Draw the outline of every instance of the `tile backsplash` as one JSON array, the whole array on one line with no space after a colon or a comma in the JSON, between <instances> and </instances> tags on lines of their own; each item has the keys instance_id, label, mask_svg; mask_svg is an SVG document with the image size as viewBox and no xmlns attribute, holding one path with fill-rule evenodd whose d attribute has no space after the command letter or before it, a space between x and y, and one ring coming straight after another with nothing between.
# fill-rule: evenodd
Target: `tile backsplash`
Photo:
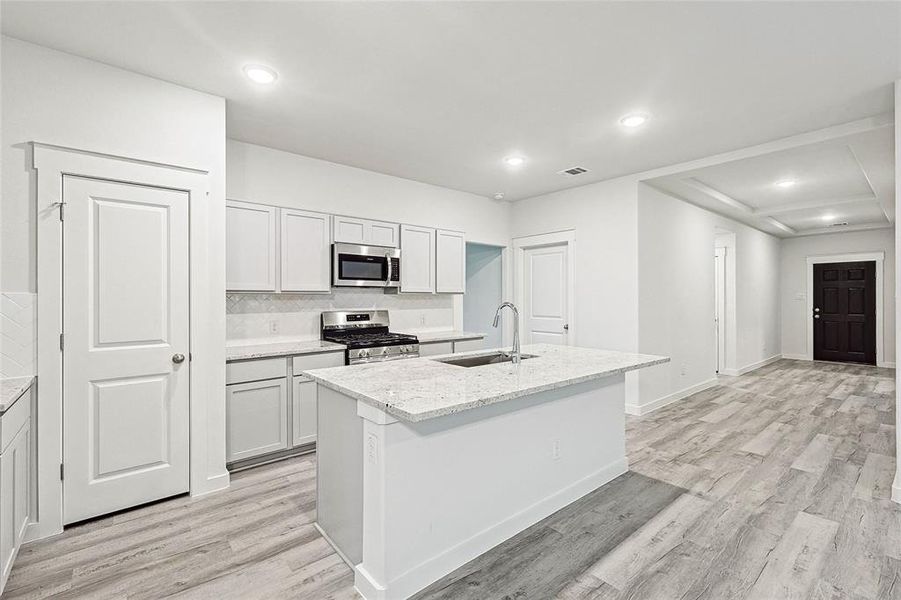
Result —
<instances>
[{"instance_id":1,"label":"tile backsplash","mask_svg":"<svg viewBox=\"0 0 901 600\"><path fill-rule=\"evenodd\" d=\"M370 288L350 289L336 290L329 294L278 294L256 293L228 293L226 297L227 325L227 339L240 339L276 336L288 336L311 340L319 338L319 319L321 311L356 309L389 309L392 330L399 331L453 328L453 297L449 295L411 294L387 294L381 289Z\"/></svg>"},{"instance_id":2,"label":"tile backsplash","mask_svg":"<svg viewBox=\"0 0 901 600\"><path fill-rule=\"evenodd\" d=\"M24 293L2 292L0 296L0 378L35 375L36 370L36 294Z\"/></svg>"}]
</instances>

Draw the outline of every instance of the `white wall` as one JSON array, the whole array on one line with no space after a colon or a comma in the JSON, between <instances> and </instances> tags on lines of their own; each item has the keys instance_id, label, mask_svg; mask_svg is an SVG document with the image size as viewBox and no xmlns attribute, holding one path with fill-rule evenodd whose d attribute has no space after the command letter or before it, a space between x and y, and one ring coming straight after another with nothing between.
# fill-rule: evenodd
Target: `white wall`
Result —
<instances>
[{"instance_id":1,"label":"white wall","mask_svg":"<svg viewBox=\"0 0 901 600\"><path fill-rule=\"evenodd\" d=\"M895 233L893 228L876 230L840 233L784 239L782 243L781 269L782 343L783 354L788 357L803 358L807 355L808 334L807 329L809 317L807 306L808 274L807 257L860 252L885 252L883 300L883 324L884 362L895 363Z\"/></svg>"},{"instance_id":2,"label":"white wall","mask_svg":"<svg viewBox=\"0 0 901 600\"><path fill-rule=\"evenodd\" d=\"M210 393L208 397L195 399L205 404L208 435L197 456L192 454L192 482L195 474L227 484L225 465L224 382L225 303L224 226L225 170L225 100L219 98L14 39L2 37L2 77L0 81L2 108L0 159L2 179L0 190L0 288L5 292L36 292L36 252L35 189L28 142L35 141L119 156L207 170L210 174L209 219L205 224L209 255L223 258L211 264L206 276L212 283L204 296L192 299L208 309L203 323L197 326L211 343L196 349L205 356L206 368L192 367L192 378L202 379ZM61 459L39 452L39 471L51 478ZM41 388L38 400L38 415L44 403L60 401L52 388ZM40 494L54 493L51 486L42 486Z\"/></svg>"},{"instance_id":3,"label":"white wall","mask_svg":"<svg viewBox=\"0 0 901 600\"><path fill-rule=\"evenodd\" d=\"M894 88L895 114L895 143L894 147L895 153L895 215L901 214L901 172L901 126L899 126L899 115L901 115L901 80L896 80ZM901 503L901 460L898 460L898 449L901 449L901 377L896 369L896 476L893 483L892 500ZM898 300L901 295L901 261L896 260L894 273L895 277L894 295L895 301L895 323L901 322ZM901 244L901 231L896 225L894 239L896 250ZM895 356L898 356L900 340L896 335L895 344Z\"/></svg>"},{"instance_id":4,"label":"white wall","mask_svg":"<svg viewBox=\"0 0 901 600\"><path fill-rule=\"evenodd\" d=\"M227 196L231 199L447 229L465 231L468 241L506 245L509 240L509 204L462 192L233 140L227 140ZM231 294L228 303L228 333L230 339L260 336L266 321L276 320L283 324L282 331L304 338L319 336L311 327L321 311L339 308L386 308L390 311L393 329L413 332L457 328L462 328L462 300L461 296L425 295L393 297L366 295L354 290L335 289L327 297L258 295L260 302L236 302Z\"/></svg>"},{"instance_id":5,"label":"white wall","mask_svg":"<svg viewBox=\"0 0 901 600\"><path fill-rule=\"evenodd\" d=\"M492 321L497 307L503 300L503 292L502 251L500 247L468 243L466 247L466 293L463 299L463 330L486 333L484 347L491 348L500 347L503 343L501 327L493 328Z\"/></svg>"}]
</instances>

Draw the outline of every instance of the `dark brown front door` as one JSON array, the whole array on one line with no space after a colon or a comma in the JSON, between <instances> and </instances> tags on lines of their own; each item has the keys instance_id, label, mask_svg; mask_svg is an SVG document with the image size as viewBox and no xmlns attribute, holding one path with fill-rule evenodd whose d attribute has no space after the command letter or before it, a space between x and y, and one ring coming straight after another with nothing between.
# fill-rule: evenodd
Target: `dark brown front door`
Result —
<instances>
[{"instance_id":1,"label":"dark brown front door","mask_svg":"<svg viewBox=\"0 0 901 600\"><path fill-rule=\"evenodd\" d=\"M813 264L814 348L814 359L819 360L876 364L876 326L875 261L861 262Z\"/></svg>"}]
</instances>

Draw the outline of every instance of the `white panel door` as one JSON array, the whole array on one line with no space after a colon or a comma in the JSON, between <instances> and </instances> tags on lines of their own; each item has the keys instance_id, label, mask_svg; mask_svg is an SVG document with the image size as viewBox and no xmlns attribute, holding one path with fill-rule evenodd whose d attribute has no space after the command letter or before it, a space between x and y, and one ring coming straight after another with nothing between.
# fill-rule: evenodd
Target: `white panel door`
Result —
<instances>
[{"instance_id":1,"label":"white panel door","mask_svg":"<svg viewBox=\"0 0 901 600\"><path fill-rule=\"evenodd\" d=\"M63 283L65 348L63 353L64 487L64 523L69 523L189 491L189 397L188 194L184 192L66 176L64 180L64 279Z\"/></svg>"},{"instance_id":2,"label":"white panel door","mask_svg":"<svg viewBox=\"0 0 901 600\"><path fill-rule=\"evenodd\" d=\"M317 431L317 408L318 386L316 382L305 377L297 376L294 380L292 399L293 407L292 438L292 448L316 441Z\"/></svg>"},{"instance_id":3,"label":"white panel door","mask_svg":"<svg viewBox=\"0 0 901 600\"><path fill-rule=\"evenodd\" d=\"M719 373L725 368L725 264L726 248L715 248L715 309L714 320L716 340L717 355L716 372Z\"/></svg>"},{"instance_id":4,"label":"white panel door","mask_svg":"<svg viewBox=\"0 0 901 600\"><path fill-rule=\"evenodd\" d=\"M524 286L523 327L523 343L546 343L568 345L568 294L572 293L569 288L568 275L568 245L564 244L527 248L523 252L523 282Z\"/></svg>"},{"instance_id":5,"label":"white panel door","mask_svg":"<svg viewBox=\"0 0 901 600\"><path fill-rule=\"evenodd\" d=\"M284 292L330 292L330 277L329 215L281 208L280 220L281 224L280 290Z\"/></svg>"},{"instance_id":6,"label":"white panel door","mask_svg":"<svg viewBox=\"0 0 901 600\"><path fill-rule=\"evenodd\" d=\"M461 232L442 230L436 230L436 293L465 293L465 235Z\"/></svg>"},{"instance_id":7,"label":"white panel door","mask_svg":"<svg viewBox=\"0 0 901 600\"><path fill-rule=\"evenodd\" d=\"M226 461L231 462L270 453L288 448L288 421L287 382L286 378L272 380L230 385L226 387L226 411L227 419L226 442Z\"/></svg>"},{"instance_id":8,"label":"white panel door","mask_svg":"<svg viewBox=\"0 0 901 600\"><path fill-rule=\"evenodd\" d=\"M226 205L226 289L238 291L277 291L276 270L278 252L277 239L277 230L278 208L264 205L233 201L228 201Z\"/></svg>"},{"instance_id":9,"label":"white panel door","mask_svg":"<svg viewBox=\"0 0 901 600\"><path fill-rule=\"evenodd\" d=\"M417 226L401 225L401 236L400 292L409 292L431 293L435 291L435 230Z\"/></svg>"}]
</instances>

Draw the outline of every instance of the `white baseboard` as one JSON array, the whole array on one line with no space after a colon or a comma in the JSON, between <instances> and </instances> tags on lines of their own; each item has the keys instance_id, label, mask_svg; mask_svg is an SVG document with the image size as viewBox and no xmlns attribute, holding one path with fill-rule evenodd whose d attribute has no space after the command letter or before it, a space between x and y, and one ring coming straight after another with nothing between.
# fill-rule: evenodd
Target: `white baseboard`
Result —
<instances>
[{"instance_id":1,"label":"white baseboard","mask_svg":"<svg viewBox=\"0 0 901 600\"><path fill-rule=\"evenodd\" d=\"M877 365L877 366L885 368L896 368L896 364L895 362L883 361L883 362Z\"/></svg>"},{"instance_id":2,"label":"white baseboard","mask_svg":"<svg viewBox=\"0 0 901 600\"><path fill-rule=\"evenodd\" d=\"M375 581L365 569L364 563L355 566L355 587L365 600L391 600L407 598L483 553L628 471L628 463L625 457L611 463L567 487L562 489L500 522L484 530L440 554L428 559L386 584Z\"/></svg>"},{"instance_id":3,"label":"white baseboard","mask_svg":"<svg viewBox=\"0 0 901 600\"><path fill-rule=\"evenodd\" d=\"M190 489L190 497L198 497L224 490L230 486L230 473L226 471L222 473L208 477L198 489Z\"/></svg>"},{"instance_id":4,"label":"white baseboard","mask_svg":"<svg viewBox=\"0 0 901 600\"><path fill-rule=\"evenodd\" d=\"M780 357L787 359L805 361L812 361L812 359L806 355L794 354L784 354ZM889 361L884 361L877 364L878 367L887 368L896 368L896 363Z\"/></svg>"},{"instance_id":5,"label":"white baseboard","mask_svg":"<svg viewBox=\"0 0 901 600\"><path fill-rule=\"evenodd\" d=\"M782 357L786 359L797 360L807 361L812 360L806 356L807 355L797 354L783 354Z\"/></svg>"},{"instance_id":6,"label":"white baseboard","mask_svg":"<svg viewBox=\"0 0 901 600\"><path fill-rule=\"evenodd\" d=\"M901 475L896 475L895 479L892 486L892 500L897 503L901 504Z\"/></svg>"},{"instance_id":7,"label":"white baseboard","mask_svg":"<svg viewBox=\"0 0 901 600\"><path fill-rule=\"evenodd\" d=\"M694 394L705 390L718 384L717 378L713 378L668 395L648 403L640 405L626 404L625 413L636 416L642 416L660 408Z\"/></svg>"},{"instance_id":8,"label":"white baseboard","mask_svg":"<svg viewBox=\"0 0 901 600\"><path fill-rule=\"evenodd\" d=\"M781 354L777 354L765 359L749 365L735 369L724 369L722 372L723 375L734 376L740 376L777 361L785 357Z\"/></svg>"}]
</instances>

